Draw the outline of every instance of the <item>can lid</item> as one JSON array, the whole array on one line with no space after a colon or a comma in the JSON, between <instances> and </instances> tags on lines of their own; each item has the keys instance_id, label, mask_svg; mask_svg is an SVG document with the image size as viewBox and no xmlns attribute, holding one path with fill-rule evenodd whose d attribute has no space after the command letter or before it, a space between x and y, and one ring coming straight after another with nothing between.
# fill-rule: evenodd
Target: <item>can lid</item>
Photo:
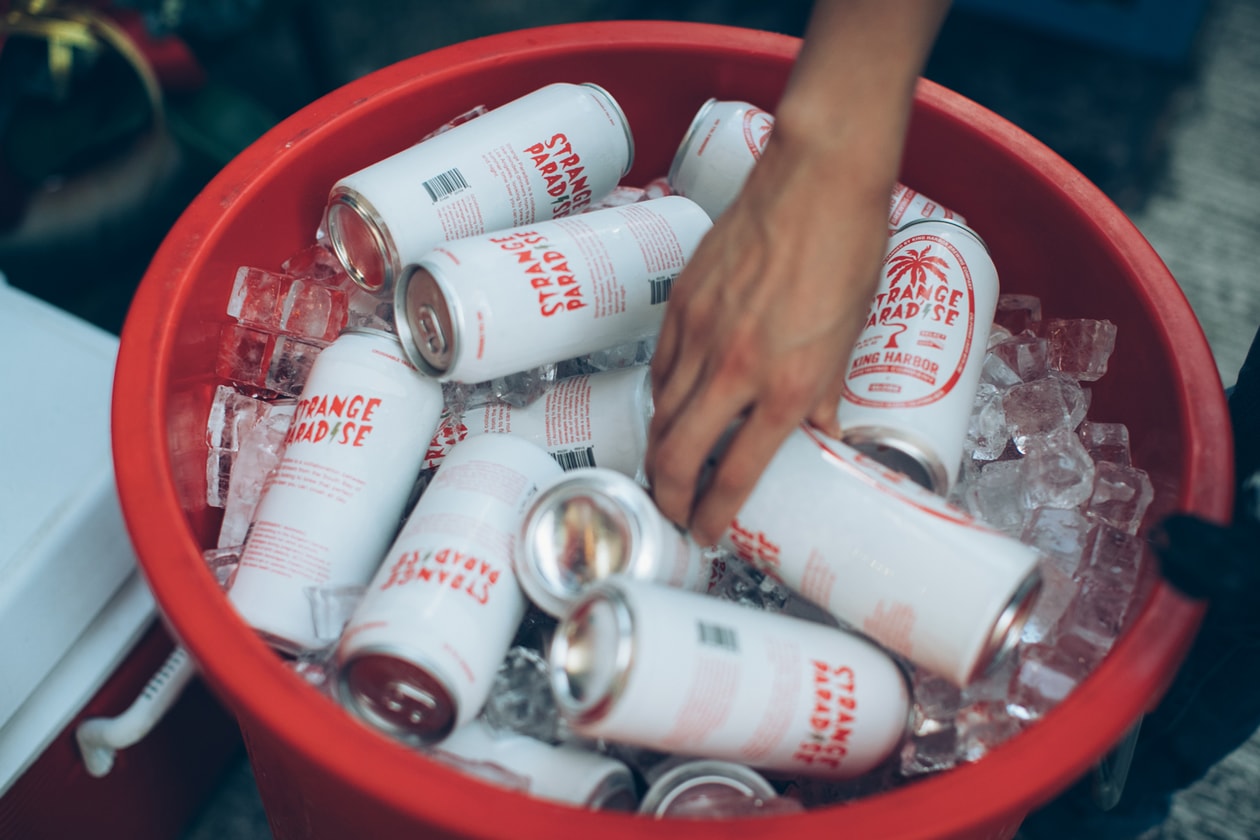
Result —
<instances>
[{"instance_id":1,"label":"can lid","mask_svg":"<svg viewBox=\"0 0 1260 840\"><path fill-rule=\"evenodd\" d=\"M766 800L777 797L777 791L762 775L744 765L718 760L694 760L677 765L660 777L647 790L639 807L639 814L667 817L685 803L689 804L699 800L720 800L734 795L742 798Z\"/></svg>"},{"instance_id":2,"label":"can lid","mask_svg":"<svg viewBox=\"0 0 1260 840\"><path fill-rule=\"evenodd\" d=\"M444 290L430 269L410 265L394 288L394 312L395 326L404 351L410 361L420 370L434 377L439 377L448 371L455 355L458 336L453 327L451 313Z\"/></svg>"},{"instance_id":3,"label":"can lid","mask_svg":"<svg viewBox=\"0 0 1260 840\"><path fill-rule=\"evenodd\" d=\"M452 696L444 684L429 670L395 653L373 650L358 653L341 665L338 681L341 700L357 715L378 729L400 740L422 744L432 743L446 736L454 726L456 708Z\"/></svg>"},{"instance_id":4,"label":"can lid","mask_svg":"<svg viewBox=\"0 0 1260 840\"><path fill-rule=\"evenodd\" d=\"M624 688L631 666L634 626L633 616L625 596L615 585L605 582L590 587L573 606L559 624L548 655L552 687L560 712L580 724L603 718Z\"/></svg>"},{"instance_id":5,"label":"can lid","mask_svg":"<svg viewBox=\"0 0 1260 840\"><path fill-rule=\"evenodd\" d=\"M634 812L638 803L638 797L634 779L629 770L624 767L609 773L601 779L584 804L587 808L603 811Z\"/></svg>"},{"instance_id":6,"label":"can lid","mask_svg":"<svg viewBox=\"0 0 1260 840\"><path fill-rule=\"evenodd\" d=\"M951 219L935 217L915 218L901 225L894 231L894 235L899 234L911 227L923 224L946 225L955 227L974 238L989 254L990 250L983 238L970 226L957 218Z\"/></svg>"},{"instance_id":7,"label":"can lid","mask_svg":"<svg viewBox=\"0 0 1260 840\"><path fill-rule=\"evenodd\" d=\"M985 646L968 680L974 680L995 669L1018 646L1024 628L1032 612L1037 596L1043 586L1043 579L1039 569L1034 565L1029 573L1024 577L993 625Z\"/></svg>"},{"instance_id":8,"label":"can lid","mask_svg":"<svg viewBox=\"0 0 1260 840\"><path fill-rule=\"evenodd\" d=\"M362 196L344 188L336 188L332 194L327 211L328 236L334 252L353 281L366 290L377 293L386 290L395 282L399 269L396 258L397 250L374 209Z\"/></svg>"},{"instance_id":9,"label":"can lid","mask_svg":"<svg viewBox=\"0 0 1260 840\"><path fill-rule=\"evenodd\" d=\"M841 441L888 468L905 475L916 483L943 497L948 493L951 485L951 476L940 459L926 447L921 445L902 431L881 427L866 426L842 430Z\"/></svg>"},{"instance_id":10,"label":"can lid","mask_svg":"<svg viewBox=\"0 0 1260 840\"><path fill-rule=\"evenodd\" d=\"M684 192L679 189L679 175L682 164L695 138L699 126L708 112L714 107L718 100L711 97L697 111L680 142L666 176L671 189L678 194L686 196Z\"/></svg>"},{"instance_id":11,"label":"can lid","mask_svg":"<svg viewBox=\"0 0 1260 840\"><path fill-rule=\"evenodd\" d=\"M599 85L591 82L585 82L581 85L591 89L601 96L614 110L619 120L624 132L627 145L627 159L620 176L624 177L632 167L635 156L635 144L629 122L623 110L618 102L606 89Z\"/></svg>"},{"instance_id":12,"label":"can lid","mask_svg":"<svg viewBox=\"0 0 1260 840\"><path fill-rule=\"evenodd\" d=\"M596 468L588 468L569 473L539 493L523 519L517 562L518 578L525 592L538 607L559 618L587 586L628 568L639 541L639 529L620 483L631 480L620 474Z\"/></svg>"}]
</instances>

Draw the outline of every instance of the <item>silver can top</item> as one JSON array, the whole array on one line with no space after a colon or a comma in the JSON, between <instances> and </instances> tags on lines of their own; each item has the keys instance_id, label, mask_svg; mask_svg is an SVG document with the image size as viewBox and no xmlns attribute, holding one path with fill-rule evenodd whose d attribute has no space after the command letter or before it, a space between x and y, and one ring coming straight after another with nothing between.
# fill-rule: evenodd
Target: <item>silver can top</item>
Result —
<instances>
[{"instance_id":1,"label":"silver can top","mask_svg":"<svg viewBox=\"0 0 1260 840\"><path fill-rule=\"evenodd\" d=\"M662 817L688 815L680 813L684 804L696 800L712 800L733 794L745 798L765 801L777 797L777 792L763 776L746 766L726 761L702 759L681 763L667 771L648 788L638 809L640 814Z\"/></svg>"},{"instance_id":2,"label":"silver can top","mask_svg":"<svg viewBox=\"0 0 1260 840\"><path fill-rule=\"evenodd\" d=\"M1034 566L1028 575L1023 578L992 627L985 647L968 681L974 680L995 669L1013 652L1019 643L1025 626L1031 614L1037 597L1043 585L1043 579L1038 568Z\"/></svg>"},{"instance_id":3,"label":"silver can top","mask_svg":"<svg viewBox=\"0 0 1260 840\"><path fill-rule=\"evenodd\" d=\"M404 351L410 361L420 370L434 377L440 377L449 370L456 355L458 338L446 292L430 269L410 265L394 288L394 312L395 326Z\"/></svg>"},{"instance_id":4,"label":"silver can top","mask_svg":"<svg viewBox=\"0 0 1260 840\"><path fill-rule=\"evenodd\" d=\"M338 692L342 704L374 727L399 740L420 745L431 744L444 738L453 728L457 711L453 696L433 671L393 651L373 649L357 653L339 667Z\"/></svg>"},{"instance_id":5,"label":"silver can top","mask_svg":"<svg viewBox=\"0 0 1260 840\"><path fill-rule=\"evenodd\" d=\"M878 426L860 426L842 431L841 441L893 471L903 474L921 486L943 497L948 494L952 484L952 478L945 465L932 449L912 435L902 430Z\"/></svg>"},{"instance_id":6,"label":"silver can top","mask_svg":"<svg viewBox=\"0 0 1260 840\"><path fill-rule=\"evenodd\" d=\"M327 212L328 237L333 250L351 279L363 288L374 293L386 292L394 285L401 269L397 255L398 251L383 222L369 202L356 192L344 187L336 187L330 196Z\"/></svg>"},{"instance_id":7,"label":"silver can top","mask_svg":"<svg viewBox=\"0 0 1260 840\"><path fill-rule=\"evenodd\" d=\"M596 721L605 716L624 689L632 665L634 617L625 595L611 580L589 587L560 622L548 652L548 661L552 687L559 710L567 717L579 723Z\"/></svg>"},{"instance_id":8,"label":"silver can top","mask_svg":"<svg viewBox=\"0 0 1260 840\"><path fill-rule=\"evenodd\" d=\"M536 605L553 616L561 616L587 586L631 567L640 539L640 528L634 509L638 485L620 473L595 467L571 471L539 492L523 519L516 558L518 578L524 591Z\"/></svg>"},{"instance_id":9,"label":"silver can top","mask_svg":"<svg viewBox=\"0 0 1260 840\"><path fill-rule=\"evenodd\" d=\"M695 140L698 128L707 114L715 105L719 101L715 98L709 98L697 111L682 138L676 151L667 174L667 181L673 189L677 190L678 181L682 164Z\"/></svg>"},{"instance_id":10,"label":"silver can top","mask_svg":"<svg viewBox=\"0 0 1260 840\"><path fill-rule=\"evenodd\" d=\"M635 145L633 135L627 117L617 100L604 87L592 82L585 82L580 84L590 89L604 100L613 110L623 130L627 145L627 159L620 176L624 177L632 167L635 155Z\"/></svg>"}]
</instances>

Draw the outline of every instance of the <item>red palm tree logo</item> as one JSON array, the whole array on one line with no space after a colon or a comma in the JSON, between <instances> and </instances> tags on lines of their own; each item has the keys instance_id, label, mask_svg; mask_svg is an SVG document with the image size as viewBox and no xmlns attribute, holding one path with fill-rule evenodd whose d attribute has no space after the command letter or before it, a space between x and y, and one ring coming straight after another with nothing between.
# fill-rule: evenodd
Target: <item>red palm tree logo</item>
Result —
<instances>
[{"instance_id":1,"label":"red palm tree logo","mask_svg":"<svg viewBox=\"0 0 1260 840\"><path fill-rule=\"evenodd\" d=\"M929 273L942 282L946 282L949 264L944 258L930 254L931 244L919 250L909 249L891 259L890 263L889 288L892 293L904 279L910 285L918 285L927 283ZM897 325L901 328L890 335L884 349L898 349L897 336L908 329L907 325Z\"/></svg>"}]
</instances>

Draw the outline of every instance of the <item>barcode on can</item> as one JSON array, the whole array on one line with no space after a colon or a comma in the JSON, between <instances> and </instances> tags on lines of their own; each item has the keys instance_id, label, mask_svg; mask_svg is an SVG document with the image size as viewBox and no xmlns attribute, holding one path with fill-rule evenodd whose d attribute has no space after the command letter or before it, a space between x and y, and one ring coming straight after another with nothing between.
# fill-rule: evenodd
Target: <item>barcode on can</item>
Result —
<instances>
[{"instance_id":1,"label":"barcode on can","mask_svg":"<svg viewBox=\"0 0 1260 840\"><path fill-rule=\"evenodd\" d=\"M700 644L723 648L734 652L738 651L738 646L736 632L729 627L701 622L697 622L697 627Z\"/></svg>"},{"instance_id":2,"label":"barcode on can","mask_svg":"<svg viewBox=\"0 0 1260 840\"><path fill-rule=\"evenodd\" d=\"M453 168L423 182L423 186L433 202L437 201L455 192L468 188L468 183L458 168Z\"/></svg>"},{"instance_id":3,"label":"barcode on can","mask_svg":"<svg viewBox=\"0 0 1260 840\"><path fill-rule=\"evenodd\" d=\"M649 279L651 294L651 304L656 305L667 302L669 299L673 284L678 274Z\"/></svg>"},{"instance_id":4,"label":"barcode on can","mask_svg":"<svg viewBox=\"0 0 1260 840\"><path fill-rule=\"evenodd\" d=\"M569 470L596 466L592 447L553 451L552 456L564 470Z\"/></svg>"}]
</instances>

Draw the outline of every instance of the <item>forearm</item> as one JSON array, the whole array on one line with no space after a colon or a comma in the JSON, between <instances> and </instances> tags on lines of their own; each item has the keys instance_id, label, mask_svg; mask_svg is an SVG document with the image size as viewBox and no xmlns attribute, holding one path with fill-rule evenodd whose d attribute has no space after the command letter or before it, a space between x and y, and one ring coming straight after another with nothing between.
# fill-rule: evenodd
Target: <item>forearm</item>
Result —
<instances>
[{"instance_id":1,"label":"forearm","mask_svg":"<svg viewBox=\"0 0 1260 840\"><path fill-rule=\"evenodd\" d=\"M845 187L867 189L887 194L896 178L915 88L949 7L949 0L817 0L800 54L776 111L776 127L772 139L781 147L778 151L806 158L822 167L819 178L844 178Z\"/></svg>"}]
</instances>

